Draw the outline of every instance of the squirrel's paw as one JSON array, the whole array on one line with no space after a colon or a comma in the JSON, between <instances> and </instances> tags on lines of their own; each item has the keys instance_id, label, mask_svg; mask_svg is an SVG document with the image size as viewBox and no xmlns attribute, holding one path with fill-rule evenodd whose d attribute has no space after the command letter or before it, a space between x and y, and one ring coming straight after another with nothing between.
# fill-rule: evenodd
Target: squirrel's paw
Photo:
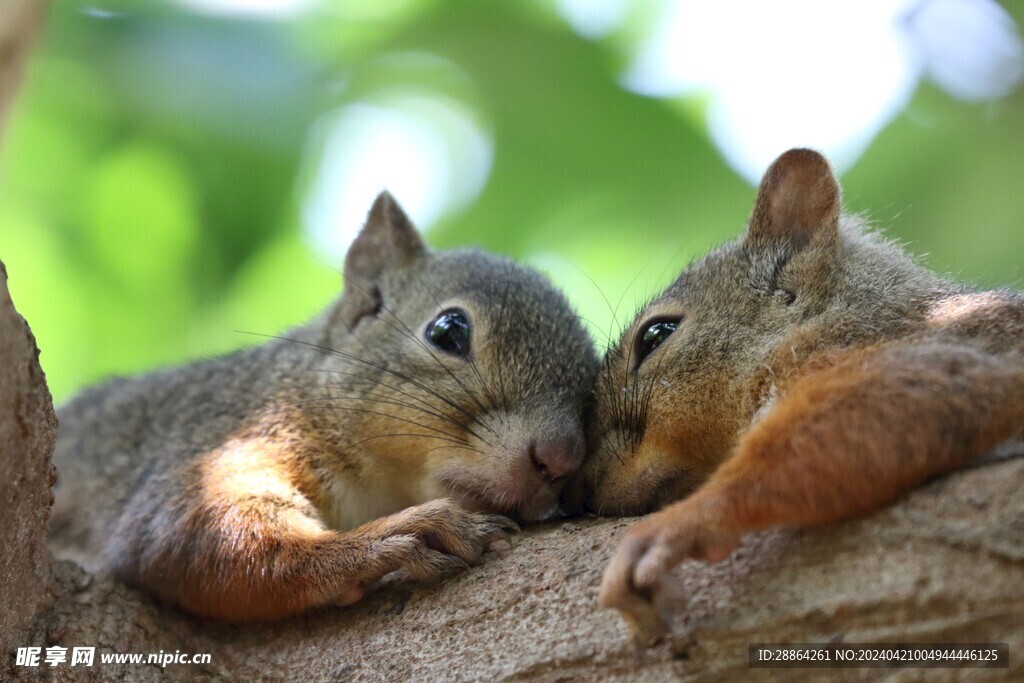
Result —
<instances>
[{"instance_id":1,"label":"squirrel's paw","mask_svg":"<svg viewBox=\"0 0 1024 683\"><path fill-rule=\"evenodd\" d=\"M600 605L618 610L626 622L634 643L639 646L651 646L667 634L669 617L685 604L685 597L679 584L670 571L686 557L717 561L727 556L738 543L738 537L695 521L696 515L690 515L686 500L634 524L627 533L608 566L603 577L600 594Z\"/></svg>"},{"instance_id":2,"label":"squirrel's paw","mask_svg":"<svg viewBox=\"0 0 1024 683\"><path fill-rule=\"evenodd\" d=\"M479 562L484 552L495 542L502 541L511 545L511 534L520 529L514 522L499 515L475 513L466 510L450 499L439 499L402 511L388 519L387 534L382 551L393 559L395 569L404 568L412 578L423 580L433 579L467 569L472 564Z\"/></svg>"},{"instance_id":3,"label":"squirrel's paw","mask_svg":"<svg viewBox=\"0 0 1024 683\"><path fill-rule=\"evenodd\" d=\"M430 548L421 537L413 535L396 535L385 539L380 546L381 553L387 559L388 573L392 571L401 571L409 578L419 581L434 581L469 570L469 564L460 557Z\"/></svg>"}]
</instances>

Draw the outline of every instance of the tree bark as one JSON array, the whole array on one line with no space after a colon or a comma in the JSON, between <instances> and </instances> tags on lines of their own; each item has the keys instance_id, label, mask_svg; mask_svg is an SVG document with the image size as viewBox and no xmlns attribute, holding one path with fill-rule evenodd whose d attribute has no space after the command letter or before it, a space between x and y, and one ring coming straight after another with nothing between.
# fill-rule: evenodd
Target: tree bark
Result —
<instances>
[{"instance_id":1,"label":"tree bark","mask_svg":"<svg viewBox=\"0 0 1024 683\"><path fill-rule=\"evenodd\" d=\"M40 366L35 341L23 319L16 312L7 289L4 265L0 261L0 473L0 585L0 650L6 658L19 645L24 645L23 638L35 618L49 606L51 584L50 561L45 542L54 472L46 454L52 452L56 436L56 421L49 392Z\"/></svg>"}]
</instances>

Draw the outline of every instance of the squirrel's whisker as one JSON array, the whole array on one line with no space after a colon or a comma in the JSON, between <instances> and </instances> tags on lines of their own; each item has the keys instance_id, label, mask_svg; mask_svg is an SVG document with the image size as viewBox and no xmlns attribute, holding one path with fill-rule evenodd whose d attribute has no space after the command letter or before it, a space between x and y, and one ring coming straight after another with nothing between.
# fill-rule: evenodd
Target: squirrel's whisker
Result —
<instances>
[{"instance_id":1,"label":"squirrel's whisker","mask_svg":"<svg viewBox=\"0 0 1024 683\"><path fill-rule=\"evenodd\" d=\"M481 454L483 454L482 450L470 446L448 445L443 446L438 446L427 450L422 452L421 455L425 456L426 455L437 450L450 449L467 450Z\"/></svg>"},{"instance_id":2,"label":"squirrel's whisker","mask_svg":"<svg viewBox=\"0 0 1024 683\"><path fill-rule=\"evenodd\" d=\"M337 396L315 397L296 403L297 406L307 406L335 401L363 401L371 403L391 405L406 408L420 412L435 418L443 420L446 416L427 410L415 405L400 401L392 400L389 398L382 399L376 398L371 394L360 396ZM319 407L328 407L320 405Z\"/></svg>"},{"instance_id":3,"label":"squirrel's whisker","mask_svg":"<svg viewBox=\"0 0 1024 683\"><path fill-rule=\"evenodd\" d=\"M499 394L501 398L503 408L507 407L510 403L505 375L505 363L499 363L496 367L497 382ZM501 324L505 324L507 310L508 296L511 283L511 266L506 267L506 284L502 296L502 301L497 318ZM503 417L501 419L507 423L507 418Z\"/></svg>"},{"instance_id":4,"label":"squirrel's whisker","mask_svg":"<svg viewBox=\"0 0 1024 683\"><path fill-rule=\"evenodd\" d=\"M417 421L380 411L376 411L365 408L361 408L338 406L324 406L325 409L331 409L352 412L358 412L377 415L383 417L392 419L407 423L421 428L426 429L442 434L450 438L456 438L455 436L438 428L423 424Z\"/></svg>"},{"instance_id":5,"label":"squirrel's whisker","mask_svg":"<svg viewBox=\"0 0 1024 683\"><path fill-rule=\"evenodd\" d=\"M434 361L438 363L455 382L466 395L473 400L481 411L487 411L475 394L473 394L436 355L433 351L416 336L397 316L397 315L382 305L381 310L387 312L399 323L400 327L393 324L383 317L378 318L381 322L410 339L424 350Z\"/></svg>"},{"instance_id":6,"label":"squirrel's whisker","mask_svg":"<svg viewBox=\"0 0 1024 683\"><path fill-rule=\"evenodd\" d=\"M407 375L376 362L364 359L358 356L315 343L274 335L240 331L239 333L270 338L302 345L319 350L324 353L364 364L392 375L423 390L448 404L475 422L479 422L474 415L447 397L415 380Z\"/></svg>"},{"instance_id":7,"label":"squirrel's whisker","mask_svg":"<svg viewBox=\"0 0 1024 683\"><path fill-rule=\"evenodd\" d=\"M347 444L343 448L352 448L371 441L387 438L403 438L407 437L428 438L451 442L461 446L465 444L453 439L449 439L428 434L414 433L396 433L388 434L378 435Z\"/></svg>"},{"instance_id":8,"label":"squirrel's whisker","mask_svg":"<svg viewBox=\"0 0 1024 683\"><path fill-rule=\"evenodd\" d=\"M467 425L444 413L436 406L420 398L382 381L377 379L368 377L355 373L333 370L320 370L319 372L352 376L365 381L385 387L421 404L424 408L418 408L408 403L409 407L415 408L423 412L434 415L443 420L483 441L485 443L489 443L483 437L475 432ZM371 396L387 396L380 394L367 394Z\"/></svg>"},{"instance_id":9,"label":"squirrel's whisker","mask_svg":"<svg viewBox=\"0 0 1024 683\"><path fill-rule=\"evenodd\" d=\"M383 367L384 371L399 379L402 379L455 408L470 418L469 422L483 425L480 419L472 415L438 392L430 389L418 382L413 381L402 373ZM343 371L325 370L321 371L348 375L381 385L419 402L428 408L442 414L439 407L409 393L385 383L381 380ZM471 429L469 424L461 422L445 414L444 419L461 429L471 434L486 444L490 445L490 441ZM354 356L353 359L363 362L369 362Z\"/></svg>"},{"instance_id":10,"label":"squirrel's whisker","mask_svg":"<svg viewBox=\"0 0 1024 683\"><path fill-rule=\"evenodd\" d=\"M621 327L617 315L617 308L613 307L602 289L592 277L581 268L568 260L567 263L585 277L593 286L596 289L610 311L612 318L610 325L614 327ZM612 329L611 326L606 334L606 338L611 338Z\"/></svg>"},{"instance_id":11,"label":"squirrel's whisker","mask_svg":"<svg viewBox=\"0 0 1024 683\"><path fill-rule=\"evenodd\" d=\"M455 375L447 365L430 350L427 346L416 339L417 343L428 352L433 359L438 363L463 391L469 397L475 402L482 413L486 413L488 410L474 393L460 380ZM421 284L435 302L438 308L441 309L441 303L426 284L418 273L417 276ZM478 369L472 359L472 353L467 358L472 369L479 375ZM390 311L388 311L402 326L407 328L397 315Z\"/></svg>"},{"instance_id":12,"label":"squirrel's whisker","mask_svg":"<svg viewBox=\"0 0 1024 683\"><path fill-rule=\"evenodd\" d=\"M617 313L624 299L640 276L650 265L654 258L653 255L648 260L632 278L622 292L612 312L613 320L618 326L617 317Z\"/></svg>"}]
</instances>

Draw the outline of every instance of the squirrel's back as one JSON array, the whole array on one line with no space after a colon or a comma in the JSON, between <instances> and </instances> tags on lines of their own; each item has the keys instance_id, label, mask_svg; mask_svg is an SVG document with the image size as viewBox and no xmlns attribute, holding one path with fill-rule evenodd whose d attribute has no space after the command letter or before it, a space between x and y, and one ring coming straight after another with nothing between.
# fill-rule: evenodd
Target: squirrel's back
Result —
<instances>
[{"instance_id":1,"label":"squirrel's back","mask_svg":"<svg viewBox=\"0 0 1024 683\"><path fill-rule=\"evenodd\" d=\"M183 460L207 449L210 443L240 428L246 417L268 398L273 377L259 371L261 359L273 357L273 350L258 348L239 351L225 357L148 373L137 377L112 379L81 392L58 409L58 437L53 458L59 474L51 522L51 544L57 555L73 559L90 568L97 568L96 550L105 542L120 511L144 478L155 470L173 467L174 461L156 460L151 456L168 452L167 441L175 442L174 456Z\"/></svg>"}]
</instances>

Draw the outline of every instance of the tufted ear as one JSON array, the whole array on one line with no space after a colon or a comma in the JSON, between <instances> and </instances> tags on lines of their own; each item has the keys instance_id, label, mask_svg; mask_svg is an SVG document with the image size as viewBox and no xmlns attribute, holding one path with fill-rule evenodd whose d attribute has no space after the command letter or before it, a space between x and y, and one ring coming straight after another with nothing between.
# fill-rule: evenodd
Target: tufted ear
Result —
<instances>
[{"instance_id":1,"label":"tufted ear","mask_svg":"<svg viewBox=\"0 0 1024 683\"><path fill-rule=\"evenodd\" d=\"M406 269L426 253L427 249L412 223L396 201L386 190L378 195L371 208L364 226L348 251L344 266L345 288L339 313L347 327L352 328L363 316L375 314L381 306L380 281L384 273Z\"/></svg>"},{"instance_id":2,"label":"tufted ear","mask_svg":"<svg viewBox=\"0 0 1024 683\"><path fill-rule=\"evenodd\" d=\"M812 243L831 244L838 239L838 224L841 207L841 192L828 161L819 153L809 149L791 149L776 159L763 176L748 225L747 241L758 246L784 244L794 251L799 250Z\"/></svg>"}]
</instances>

